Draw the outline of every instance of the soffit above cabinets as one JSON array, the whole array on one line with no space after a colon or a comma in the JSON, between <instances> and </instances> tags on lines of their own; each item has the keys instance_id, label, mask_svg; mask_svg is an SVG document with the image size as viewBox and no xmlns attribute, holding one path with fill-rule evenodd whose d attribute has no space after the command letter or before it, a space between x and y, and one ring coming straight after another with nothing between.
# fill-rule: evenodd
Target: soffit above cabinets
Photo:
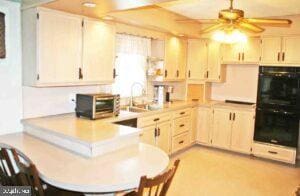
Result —
<instances>
[{"instance_id":1,"label":"soffit above cabinets","mask_svg":"<svg viewBox=\"0 0 300 196\"><path fill-rule=\"evenodd\" d=\"M244 10L247 17L269 17L278 16L295 15L300 14L300 0L240 0L236 0L233 2L235 8ZM229 0L180 0L176 2L169 2L160 4L161 7L193 19L213 19L218 17L218 13L220 10L228 8Z\"/></svg>"},{"instance_id":2,"label":"soffit above cabinets","mask_svg":"<svg viewBox=\"0 0 300 196\"><path fill-rule=\"evenodd\" d=\"M117 11L133 9L165 2L169 2L173 0L169 0L136 0L52 0L52 1L42 6L52 9L54 9L71 13L81 15L90 16L88 17L98 18L103 16L107 14L108 13ZM91 2L96 4L96 7L92 8L84 7L82 4L86 2ZM32 0L24 0L27 1L34 1Z\"/></svg>"}]
</instances>

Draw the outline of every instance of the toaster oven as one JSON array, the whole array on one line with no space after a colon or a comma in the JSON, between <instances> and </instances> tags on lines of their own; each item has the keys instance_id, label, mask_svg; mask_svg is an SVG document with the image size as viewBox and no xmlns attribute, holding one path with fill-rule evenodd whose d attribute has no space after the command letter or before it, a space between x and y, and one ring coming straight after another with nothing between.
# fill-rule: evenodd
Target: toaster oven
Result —
<instances>
[{"instance_id":1,"label":"toaster oven","mask_svg":"<svg viewBox=\"0 0 300 196\"><path fill-rule=\"evenodd\" d=\"M75 109L77 118L78 117L84 117L92 119L97 119L115 116L118 116L120 112L120 95L104 94L77 94L76 97L76 109Z\"/></svg>"}]
</instances>

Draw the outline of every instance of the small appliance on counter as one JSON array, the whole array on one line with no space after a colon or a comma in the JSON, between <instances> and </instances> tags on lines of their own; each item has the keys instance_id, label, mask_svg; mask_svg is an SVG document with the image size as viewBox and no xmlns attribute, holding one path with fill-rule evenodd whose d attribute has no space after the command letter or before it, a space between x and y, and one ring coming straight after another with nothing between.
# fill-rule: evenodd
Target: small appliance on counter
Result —
<instances>
[{"instance_id":1,"label":"small appliance on counter","mask_svg":"<svg viewBox=\"0 0 300 196\"><path fill-rule=\"evenodd\" d=\"M118 116L120 112L120 95L106 94L102 93L100 94L77 94L76 97L76 109L75 109L77 118L78 117L85 117L94 120L94 119L98 119L115 116Z\"/></svg>"},{"instance_id":2,"label":"small appliance on counter","mask_svg":"<svg viewBox=\"0 0 300 196\"><path fill-rule=\"evenodd\" d=\"M172 94L174 89L173 86L161 85L155 85L154 88L154 102L160 105L163 105L165 103L171 102L171 94Z\"/></svg>"}]
</instances>

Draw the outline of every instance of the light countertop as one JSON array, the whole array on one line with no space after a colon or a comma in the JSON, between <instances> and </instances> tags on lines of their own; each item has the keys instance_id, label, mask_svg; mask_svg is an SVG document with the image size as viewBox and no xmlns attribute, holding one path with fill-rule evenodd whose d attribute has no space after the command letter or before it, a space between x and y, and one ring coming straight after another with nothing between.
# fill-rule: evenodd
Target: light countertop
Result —
<instances>
[{"instance_id":1,"label":"light countertop","mask_svg":"<svg viewBox=\"0 0 300 196\"><path fill-rule=\"evenodd\" d=\"M38 169L41 179L54 186L68 190L82 192L113 192L130 189L137 187L141 176L146 175L150 177L153 177L163 172L167 167L169 163L169 159L167 154L158 148L153 146L141 143L124 148L101 156L90 158L86 158L75 154L23 133L4 135L0 137L0 143L4 143L14 147L31 159Z\"/></svg>"}]
</instances>

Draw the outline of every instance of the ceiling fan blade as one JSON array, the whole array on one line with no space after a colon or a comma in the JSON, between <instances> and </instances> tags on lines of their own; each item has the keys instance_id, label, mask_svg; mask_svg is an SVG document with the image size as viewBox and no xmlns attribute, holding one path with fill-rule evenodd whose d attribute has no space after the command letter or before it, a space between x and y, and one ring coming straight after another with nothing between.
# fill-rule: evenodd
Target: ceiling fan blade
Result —
<instances>
[{"instance_id":1,"label":"ceiling fan blade","mask_svg":"<svg viewBox=\"0 0 300 196\"><path fill-rule=\"evenodd\" d=\"M203 30L199 32L202 34L208 33L215 30L220 29L226 26L226 24L220 23L216 24L215 24L203 29Z\"/></svg>"},{"instance_id":2,"label":"ceiling fan blade","mask_svg":"<svg viewBox=\"0 0 300 196\"><path fill-rule=\"evenodd\" d=\"M282 26L287 25L287 26L293 23L292 22L292 21L288 19L271 19L255 18L248 18L244 19L244 21L248 21L246 22L257 24L264 25L277 26L275 25Z\"/></svg>"},{"instance_id":3,"label":"ceiling fan blade","mask_svg":"<svg viewBox=\"0 0 300 196\"><path fill-rule=\"evenodd\" d=\"M264 31L265 29L258 26L257 25L242 21L241 21L236 25L242 30L247 31L253 33L260 33Z\"/></svg>"},{"instance_id":4,"label":"ceiling fan blade","mask_svg":"<svg viewBox=\"0 0 300 196\"><path fill-rule=\"evenodd\" d=\"M213 24L219 22L219 20L217 19L179 19L177 20L176 21L176 22L183 23L191 23L196 22L206 24Z\"/></svg>"}]
</instances>

